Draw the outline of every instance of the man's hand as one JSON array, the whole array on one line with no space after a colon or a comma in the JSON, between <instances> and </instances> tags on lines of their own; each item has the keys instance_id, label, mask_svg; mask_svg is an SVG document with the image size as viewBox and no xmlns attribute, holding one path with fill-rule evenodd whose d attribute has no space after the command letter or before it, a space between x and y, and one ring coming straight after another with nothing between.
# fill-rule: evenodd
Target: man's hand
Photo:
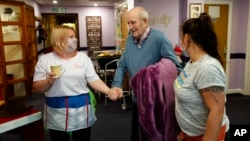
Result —
<instances>
[{"instance_id":1,"label":"man's hand","mask_svg":"<svg viewBox=\"0 0 250 141\"><path fill-rule=\"evenodd\" d=\"M113 87L113 89L112 87L108 94L109 99L114 100L112 101L116 101L116 100L121 98L123 96L123 92L121 88L117 87Z\"/></svg>"}]
</instances>

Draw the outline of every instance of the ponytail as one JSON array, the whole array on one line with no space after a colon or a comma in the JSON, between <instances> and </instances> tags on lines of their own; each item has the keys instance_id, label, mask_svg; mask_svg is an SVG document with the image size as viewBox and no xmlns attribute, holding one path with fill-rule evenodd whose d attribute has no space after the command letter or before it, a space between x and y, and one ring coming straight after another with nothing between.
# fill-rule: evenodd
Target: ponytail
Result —
<instances>
[{"instance_id":1,"label":"ponytail","mask_svg":"<svg viewBox=\"0 0 250 141\"><path fill-rule=\"evenodd\" d=\"M192 18L188 20L183 24L182 29L183 34L189 34L191 38L191 40L202 47L204 51L205 51L211 56L215 58L221 63L222 63L221 58L219 55L218 50L218 43L217 36L215 32L214 26L211 17L206 13L201 13L199 17L197 18Z\"/></svg>"}]
</instances>

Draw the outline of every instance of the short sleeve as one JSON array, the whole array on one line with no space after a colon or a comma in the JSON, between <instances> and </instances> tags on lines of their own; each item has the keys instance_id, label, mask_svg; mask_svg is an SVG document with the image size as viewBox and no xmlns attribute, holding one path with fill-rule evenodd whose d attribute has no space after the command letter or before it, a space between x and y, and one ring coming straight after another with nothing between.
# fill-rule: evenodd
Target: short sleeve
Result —
<instances>
[{"instance_id":1,"label":"short sleeve","mask_svg":"<svg viewBox=\"0 0 250 141\"><path fill-rule=\"evenodd\" d=\"M47 65L46 61L46 57L45 56L41 56L38 61L35 67L35 71L33 79L33 81L45 80L47 76L47 70L46 70L48 65Z\"/></svg>"},{"instance_id":2,"label":"short sleeve","mask_svg":"<svg viewBox=\"0 0 250 141\"><path fill-rule=\"evenodd\" d=\"M96 72L94 68L94 66L90 58L88 57L86 57L87 58L86 61L87 66L86 64L87 70L86 75L86 79L88 82L92 82L96 80L100 79Z\"/></svg>"},{"instance_id":3,"label":"short sleeve","mask_svg":"<svg viewBox=\"0 0 250 141\"><path fill-rule=\"evenodd\" d=\"M226 85L226 80L224 70L220 64L214 61L213 62L209 61L210 62L201 65L199 71L198 71L195 79L196 87L199 89L208 88L206 87L214 86L218 86L225 87Z\"/></svg>"}]
</instances>

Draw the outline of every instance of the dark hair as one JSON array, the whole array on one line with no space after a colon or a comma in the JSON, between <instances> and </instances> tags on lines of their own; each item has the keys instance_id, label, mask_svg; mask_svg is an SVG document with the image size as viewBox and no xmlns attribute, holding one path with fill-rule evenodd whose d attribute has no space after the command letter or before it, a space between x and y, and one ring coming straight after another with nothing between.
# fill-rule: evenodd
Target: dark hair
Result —
<instances>
[{"instance_id":1,"label":"dark hair","mask_svg":"<svg viewBox=\"0 0 250 141\"><path fill-rule=\"evenodd\" d=\"M183 35L185 34L189 34L193 42L201 46L205 52L206 52L211 56L217 59L221 64L221 58L219 54L217 49L218 47L218 42L216 32L215 34L213 23L210 16L206 13L201 13L199 17L197 18L192 18L186 21L182 26L182 31Z\"/></svg>"}]
</instances>

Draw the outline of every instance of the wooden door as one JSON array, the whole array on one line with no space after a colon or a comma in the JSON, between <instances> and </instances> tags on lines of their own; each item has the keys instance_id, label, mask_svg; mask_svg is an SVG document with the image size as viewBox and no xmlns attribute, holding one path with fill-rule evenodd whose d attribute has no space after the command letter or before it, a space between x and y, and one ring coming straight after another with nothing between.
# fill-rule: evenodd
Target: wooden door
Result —
<instances>
[{"instance_id":1,"label":"wooden door","mask_svg":"<svg viewBox=\"0 0 250 141\"><path fill-rule=\"evenodd\" d=\"M128 30L127 17L128 9L126 8L122 10L121 23L121 27L122 37L122 41L121 48L124 49L126 45L126 43L125 45L128 35Z\"/></svg>"},{"instance_id":2,"label":"wooden door","mask_svg":"<svg viewBox=\"0 0 250 141\"><path fill-rule=\"evenodd\" d=\"M209 13L209 8L210 10L214 8L217 9L219 9L219 17L217 18L213 18L214 25L216 34L217 34L218 42L218 49L220 56L222 60L222 64L224 68L225 69L226 69L226 65L227 47L228 23L228 17L229 9L229 5L223 4L205 4L204 7L204 12Z\"/></svg>"}]
</instances>

